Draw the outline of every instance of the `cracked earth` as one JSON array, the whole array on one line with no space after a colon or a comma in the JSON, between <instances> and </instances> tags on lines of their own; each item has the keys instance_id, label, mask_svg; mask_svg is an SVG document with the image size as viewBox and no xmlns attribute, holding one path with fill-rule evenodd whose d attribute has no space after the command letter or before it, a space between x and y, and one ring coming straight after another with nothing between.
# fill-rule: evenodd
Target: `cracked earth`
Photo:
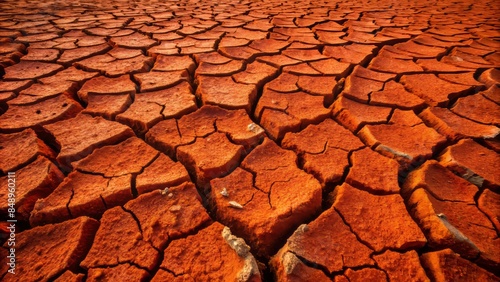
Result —
<instances>
[{"instance_id":1,"label":"cracked earth","mask_svg":"<svg viewBox=\"0 0 500 282\"><path fill-rule=\"evenodd\" d=\"M500 281L500 8L498 1L425 1L145 1L45 1L9 0L0 2L0 244L0 280L5 281L371 281ZM8 172L16 172L16 275L8 273Z\"/></svg>"}]
</instances>

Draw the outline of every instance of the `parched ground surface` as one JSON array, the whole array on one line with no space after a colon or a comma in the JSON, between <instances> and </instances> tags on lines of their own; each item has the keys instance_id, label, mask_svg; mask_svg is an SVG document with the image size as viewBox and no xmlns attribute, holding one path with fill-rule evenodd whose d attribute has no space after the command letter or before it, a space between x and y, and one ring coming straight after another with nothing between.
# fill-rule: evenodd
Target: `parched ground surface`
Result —
<instances>
[{"instance_id":1,"label":"parched ground surface","mask_svg":"<svg viewBox=\"0 0 500 282\"><path fill-rule=\"evenodd\" d=\"M243 1L43 1L0 1L0 206L1 216L0 281L485 281L500 281L500 22L499 1ZM8 273L7 172L16 172L16 275Z\"/></svg>"}]
</instances>

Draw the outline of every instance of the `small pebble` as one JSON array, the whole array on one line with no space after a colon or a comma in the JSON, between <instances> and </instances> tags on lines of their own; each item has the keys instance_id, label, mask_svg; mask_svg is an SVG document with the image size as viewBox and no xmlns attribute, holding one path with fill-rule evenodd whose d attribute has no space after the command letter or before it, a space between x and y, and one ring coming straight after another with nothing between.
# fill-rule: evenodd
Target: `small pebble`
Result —
<instances>
[{"instance_id":1,"label":"small pebble","mask_svg":"<svg viewBox=\"0 0 500 282\"><path fill-rule=\"evenodd\" d=\"M169 210L173 212L180 211L181 207L180 205L174 205L170 207Z\"/></svg>"},{"instance_id":2,"label":"small pebble","mask_svg":"<svg viewBox=\"0 0 500 282\"><path fill-rule=\"evenodd\" d=\"M254 131L256 127L257 126L253 123L250 123L247 127L248 131Z\"/></svg>"},{"instance_id":3,"label":"small pebble","mask_svg":"<svg viewBox=\"0 0 500 282\"><path fill-rule=\"evenodd\" d=\"M254 133L258 133L263 130L263 129L254 123L250 123L247 127L247 130Z\"/></svg>"},{"instance_id":4,"label":"small pebble","mask_svg":"<svg viewBox=\"0 0 500 282\"><path fill-rule=\"evenodd\" d=\"M227 189L224 187L220 193L222 196L227 197L229 196L228 193Z\"/></svg>"},{"instance_id":5,"label":"small pebble","mask_svg":"<svg viewBox=\"0 0 500 282\"><path fill-rule=\"evenodd\" d=\"M229 205L234 208L241 209L243 209L243 206L237 202L235 201L229 201Z\"/></svg>"}]
</instances>

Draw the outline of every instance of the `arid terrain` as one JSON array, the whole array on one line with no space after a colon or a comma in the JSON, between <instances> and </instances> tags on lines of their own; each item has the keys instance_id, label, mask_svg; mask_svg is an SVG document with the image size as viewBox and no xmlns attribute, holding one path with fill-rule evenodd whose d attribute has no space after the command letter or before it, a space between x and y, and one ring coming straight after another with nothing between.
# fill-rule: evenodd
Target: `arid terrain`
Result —
<instances>
[{"instance_id":1,"label":"arid terrain","mask_svg":"<svg viewBox=\"0 0 500 282\"><path fill-rule=\"evenodd\" d=\"M31 0L0 0L0 247L0 281L126 281L238 281L340 282L391 281L500 281L500 2L493 0L268 1L232 0L213 1Z\"/></svg>"}]
</instances>

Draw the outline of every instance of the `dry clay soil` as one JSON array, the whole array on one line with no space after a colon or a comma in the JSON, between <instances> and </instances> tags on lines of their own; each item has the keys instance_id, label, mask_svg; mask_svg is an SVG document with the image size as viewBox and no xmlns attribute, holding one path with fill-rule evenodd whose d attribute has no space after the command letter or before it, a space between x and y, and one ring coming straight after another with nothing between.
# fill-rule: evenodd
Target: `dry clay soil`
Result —
<instances>
[{"instance_id":1,"label":"dry clay soil","mask_svg":"<svg viewBox=\"0 0 500 282\"><path fill-rule=\"evenodd\" d=\"M255 1L241 0L205 1L57 1L6 0L0 2L0 187L0 281L314 281L500 281L500 19L499 1L446 0L398 1ZM15 275L9 272L8 175L15 171L16 185Z\"/></svg>"}]
</instances>

